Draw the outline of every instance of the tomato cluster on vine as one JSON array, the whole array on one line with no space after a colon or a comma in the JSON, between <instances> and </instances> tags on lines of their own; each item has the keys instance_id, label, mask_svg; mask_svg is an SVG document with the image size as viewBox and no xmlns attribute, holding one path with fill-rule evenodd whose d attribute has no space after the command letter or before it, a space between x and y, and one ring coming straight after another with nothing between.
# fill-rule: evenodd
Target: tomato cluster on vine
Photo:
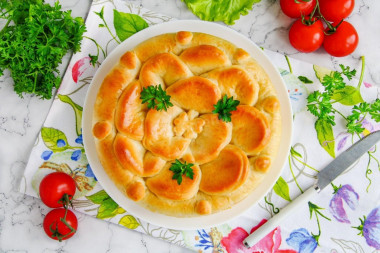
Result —
<instances>
[{"instance_id":1,"label":"tomato cluster on vine","mask_svg":"<svg viewBox=\"0 0 380 253\"><path fill-rule=\"evenodd\" d=\"M44 218L43 227L46 234L52 239L62 241L71 237L77 232L78 222L76 216L72 211L68 209L72 205L71 201L76 191L76 185L74 179L68 174L61 172L54 172L44 177L41 182L39 188L39 194L42 201L45 205L51 208L55 208L48 213Z\"/></svg>"},{"instance_id":2,"label":"tomato cluster on vine","mask_svg":"<svg viewBox=\"0 0 380 253\"><path fill-rule=\"evenodd\" d=\"M348 22L344 20L350 15L354 8L355 0L280 0L280 5L283 12L287 16L297 19L290 28L289 33L289 41L294 48L301 52L308 53L313 52L323 46L326 52L333 56L338 57L346 56L355 51L359 41L359 37L355 27Z\"/></svg>"}]
</instances>

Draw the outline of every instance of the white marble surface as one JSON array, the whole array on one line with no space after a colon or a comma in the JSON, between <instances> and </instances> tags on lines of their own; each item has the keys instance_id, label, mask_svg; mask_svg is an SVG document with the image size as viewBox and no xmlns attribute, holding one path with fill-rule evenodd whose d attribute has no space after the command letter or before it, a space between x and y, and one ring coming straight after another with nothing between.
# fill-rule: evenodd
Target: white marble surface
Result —
<instances>
[{"instance_id":1,"label":"white marble surface","mask_svg":"<svg viewBox=\"0 0 380 253\"><path fill-rule=\"evenodd\" d=\"M4 76L0 78L0 252L156 252L187 252L187 250L139 233L78 213L79 227L77 234L69 240L61 243L49 239L44 233L42 226L44 216L49 210L40 200L20 194L17 189L35 139L47 114L52 101L43 101L31 96L25 96L22 100L13 91L12 81L7 71ZM282 14L277 0L261 0L248 15L243 17L232 27L250 38L260 46L271 50L285 53L295 58L325 66L335 68L342 63L356 68L360 67L359 56L366 55L366 81L380 86L380 64L376 64L380 56L380 22L376 21L380 8L380 1L358 0L353 13L348 20L357 27L360 38L359 48L351 55L343 58L332 58L321 50L315 53L309 54L297 53L290 45L287 39L287 32L292 20ZM136 0L131 2L141 5L146 8L181 19L197 19L180 0ZM90 5L90 0L60 0L65 9L73 9L73 16L85 16Z\"/></svg>"}]
</instances>

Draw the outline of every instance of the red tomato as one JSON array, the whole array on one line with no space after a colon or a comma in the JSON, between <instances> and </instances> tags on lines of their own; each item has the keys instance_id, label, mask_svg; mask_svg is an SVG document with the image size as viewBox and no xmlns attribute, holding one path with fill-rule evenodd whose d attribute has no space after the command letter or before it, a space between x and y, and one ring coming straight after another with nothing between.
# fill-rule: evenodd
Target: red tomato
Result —
<instances>
[{"instance_id":1,"label":"red tomato","mask_svg":"<svg viewBox=\"0 0 380 253\"><path fill-rule=\"evenodd\" d=\"M331 21L338 22L345 18L349 16L353 10L355 4L355 0L319 0L319 6L321 14L328 20Z\"/></svg>"},{"instance_id":2,"label":"red tomato","mask_svg":"<svg viewBox=\"0 0 380 253\"><path fill-rule=\"evenodd\" d=\"M39 188L39 192L41 199L45 205L52 208L61 207L64 205L62 204L68 205L67 200L72 198L75 194L76 188L75 182L72 177L65 173L61 172L55 172L50 174L49 174L43 178L40 184ZM68 195L66 199L65 194Z\"/></svg>"},{"instance_id":3,"label":"red tomato","mask_svg":"<svg viewBox=\"0 0 380 253\"><path fill-rule=\"evenodd\" d=\"M61 209L55 209L51 211L46 215L43 223L43 227L45 232L50 238L61 241L69 238L73 236L76 232L78 226L78 222L76 217L74 213L67 209L59 208ZM66 212L66 217L64 216Z\"/></svg>"},{"instance_id":4,"label":"red tomato","mask_svg":"<svg viewBox=\"0 0 380 253\"><path fill-rule=\"evenodd\" d=\"M302 19L296 20L292 25L289 31L289 40L292 46L299 51L307 53L312 52L318 49L322 45L324 37L324 30L323 23L319 20L315 20L314 17L315 22L310 25L302 23ZM306 17L304 22L308 22L309 18L310 17Z\"/></svg>"},{"instance_id":5,"label":"red tomato","mask_svg":"<svg viewBox=\"0 0 380 253\"><path fill-rule=\"evenodd\" d=\"M325 50L331 55L337 57L341 57L346 56L350 54L355 50L357 46L359 41L359 37L357 32L355 28L349 23L344 20L337 28L335 33L328 35L326 35L324 41L323 45ZM333 23L334 26L338 24Z\"/></svg>"},{"instance_id":6,"label":"red tomato","mask_svg":"<svg viewBox=\"0 0 380 253\"><path fill-rule=\"evenodd\" d=\"M301 0L280 0L280 5L282 10L284 14L292 18L299 18L303 15L305 16L310 14L313 10L316 4L316 0L305 1Z\"/></svg>"}]
</instances>

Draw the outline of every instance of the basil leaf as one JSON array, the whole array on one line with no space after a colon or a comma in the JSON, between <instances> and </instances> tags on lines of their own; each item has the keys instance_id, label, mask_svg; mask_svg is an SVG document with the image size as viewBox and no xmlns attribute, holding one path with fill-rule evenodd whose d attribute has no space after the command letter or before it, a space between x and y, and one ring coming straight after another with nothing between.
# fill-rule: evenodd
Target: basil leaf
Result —
<instances>
[{"instance_id":1,"label":"basil leaf","mask_svg":"<svg viewBox=\"0 0 380 253\"><path fill-rule=\"evenodd\" d=\"M116 33L120 40L123 41L139 31L143 30L149 26L147 22L142 18L138 15L134 14L119 12L115 9L114 10L114 25Z\"/></svg>"}]
</instances>

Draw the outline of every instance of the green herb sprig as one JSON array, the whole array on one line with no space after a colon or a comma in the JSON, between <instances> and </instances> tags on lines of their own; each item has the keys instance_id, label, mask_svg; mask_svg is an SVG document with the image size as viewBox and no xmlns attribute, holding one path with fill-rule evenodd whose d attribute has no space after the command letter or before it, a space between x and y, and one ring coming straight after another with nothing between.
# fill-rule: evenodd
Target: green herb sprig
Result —
<instances>
[{"instance_id":1,"label":"green herb sprig","mask_svg":"<svg viewBox=\"0 0 380 253\"><path fill-rule=\"evenodd\" d=\"M173 171L173 173L174 173L172 178L173 180L177 180L177 184L180 185L181 185L182 181L182 175L184 175L191 179L193 179L194 172L193 171L192 166L194 166L194 164L190 163L188 165L186 161L183 163L177 159L176 159L174 164L173 162L169 170Z\"/></svg>"},{"instance_id":2,"label":"green herb sprig","mask_svg":"<svg viewBox=\"0 0 380 253\"><path fill-rule=\"evenodd\" d=\"M356 133L361 134L364 130L363 126L362 128L362 123L368 114L372 117L371 118L377 122L380 122L380 99L376 99L373 103L369 104L371 103L364 102L354 106L352 109L351 113L352 114L347 117L347 125L346 125L348 133Z\"/></svg>"},{"instance_id":3,"label":"green herb sprig","mask_svg":"<svg viewBox=\"0 0 380 253\"><path fill-rule=\"evenodd\" d=\"M214 108L213 113L217 113L219 119L225 122L231 122L231 111L233 111L237 110L237 106L241 103L240 102L239 100L234 100L233 97L228 98L226 94L214 105L215 110Z\"/></svg>"},{"instance_id":4,"label":"green herb sprig","mask_svg":"<svg viewBox=\"0 0 380 253\"><path fill-rule=\"evenodd\" d=\"M142 103L147 103L147 107L150 109L155 109L158 111L164 110L167 111L167 107L168 108L174 105L170 102L170 96L162 89L161 85L157 85L159 86L150 86L143 88L140 98L142 101Z\"/></svg>"},{"instance_id":5,"label":"green herb sprig","mask_svg":"<svg viewBox=\"0 0 380 253\"><path fill-rule=\"evenodd\" d=\"M350 81L355 75L357 70L350 70L350 68L340 65L342 71L334 71L329 75L325 75L320 83L324 86L324 91L315 91L307 96L307 107L308 111L318 118L318 120L323 120L328 124L334 126L335 124L335 113L338 112L332 105L337 102L341 102L344 97L348 97L356 93L360 95L360 91L359 91L361 83L355 88L351 86L346 86L345 77ZM362 101L361 96L357 101L361 102ZM356 101L352 101L355 103Z\"/></svg>"},{"instance_id":6,"label":"green herb sprig","mask_svg":"<svg viewBox=\"0 0 380 253\"><path fill-rule=\"evenodd\" d=\"M70 50L76 52L80 50L80 44L85 28L83 19L79 17L75 18L71 17L71 11L61 11L61 7L57 1L53 7L40 0L14 1L0 0L0 18L8 20L0 32L0 76L5 69L9 69L14 82L14 89L17 94L22 97L24 93L32 93L43 99L50 99L52 96L52 89L59 87L61 80L59 73L58 66L61 62L64 55Z\"/></svg>"}]
</instances>

